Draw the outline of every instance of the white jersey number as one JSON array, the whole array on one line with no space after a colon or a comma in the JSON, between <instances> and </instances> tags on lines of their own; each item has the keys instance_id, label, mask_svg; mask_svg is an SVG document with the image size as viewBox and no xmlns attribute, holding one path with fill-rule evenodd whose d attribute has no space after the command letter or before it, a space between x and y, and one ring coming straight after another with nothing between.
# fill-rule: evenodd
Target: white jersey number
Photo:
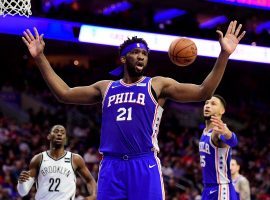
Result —
<instances>
[{"instance_id":1,"label":"white jersey number","mask_svg":"<svg viewBox=\"0 0 270 200\"><path fill-rule=\"evenodd\" d=\"M120 108L116 111L119 113L116 119L116 121L131 121L132 119L132 109L131 107L127 109L122 107L123 108Z\"/></svg>"},{"instance_id":2,"label":"white jersey number","mask_svg":"<svg viewBox=\"0 0 270 200\"><path fill-rule=\"evenodd\" d=\"M201 167L205 167L206 163L205 160L205 156L204 155L200 155L200 161Z\"/></svg>"},{"instance_id":3,"label":"white jersey number","mask_svg":"<svg viewBox=\"0 0 270 200\"><path fill-rule=\"evenodd\" d=\"M51 178L49 180L50 186L48 190L50 192L59 192L58 188L60 184L60 178L55 178L57 179Z\"/></svg>"}]
</instances>

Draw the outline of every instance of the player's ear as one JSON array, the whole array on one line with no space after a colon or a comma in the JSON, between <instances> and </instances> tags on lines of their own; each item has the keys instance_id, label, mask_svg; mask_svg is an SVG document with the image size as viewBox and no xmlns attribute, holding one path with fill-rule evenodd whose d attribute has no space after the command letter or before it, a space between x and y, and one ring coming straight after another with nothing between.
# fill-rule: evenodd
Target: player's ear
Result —
<instances>
[{"instance_id":1,"label":"player's ear","mask_svg":"<svg viewBox=\"0 0 270 200\"><path fill-rule=\"evenodd\" d=\"M223 107L221 110L221 114L222 116L225 112L225 109Z\"/></svg>"},{"instance_id":2,"label":"player's ear","mask_svg":"<svg viewBox=\"0 0 270 200\"><path fill-rule=\"evenodd\" d=\"M51 136L50 132L47 136L47 138L50 142L51 138Z\"/></svg>"},{"instance_id":3,"label":"player's ear","mask_svg":"<svg viewBox=\"0 0 270 200\"><path fill-rule=\"evenodd\" d=\"M120 62L123 64L127 63L126 62L126 57L125 56L121 56L120 58Z\"/></svg>"}]
</instances>

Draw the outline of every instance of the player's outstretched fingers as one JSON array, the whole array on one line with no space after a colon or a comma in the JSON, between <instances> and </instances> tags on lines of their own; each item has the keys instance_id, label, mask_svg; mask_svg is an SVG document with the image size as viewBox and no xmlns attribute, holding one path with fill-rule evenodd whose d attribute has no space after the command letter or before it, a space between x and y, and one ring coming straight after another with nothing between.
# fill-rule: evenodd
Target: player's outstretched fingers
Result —
<instances>
[{"instance_id":1,"label":"player's outstretched fingers","mask_svg":"<svg viewBox=\"0 0 270 200\"><path fill-rule=\"evenodd\" d=\"M31 41L35 40L35 39L30 30L28 28L26 31L31 40Z\"/></svg>"},{"instance_id":2,"label":"player's outstretched fingers","mask_svg":"<svg viewBox=\"0 0 270 200\"><path fill-rule=\"evenodd\" d=\"M237 38L239 42L242 38L243 38L246 33L246 31L243 31L239 37Z\"/></svg>"},{"instance_id":3,"label":"player's outstretched fingers","mask_svg":"<svg viewBox=\"0 0 270 200\"><path fill-rule=\"evenodd\" d=\"M32 41L30 37L26 31L23 32L24 36L25 40L26 39L28 43L32 43L30 42Z\"/></svg>"},{"instance_id":4,"label":"player's outstretched fingers","mask_svg":"<svg viewBox=\"0 0 270 200\"><path fill-rule=\"evenodd\" d=\"M25 43L28 48L29 48L29 42L24 38L26 37L22 37L23 42Z\"/></svg>"},{"instance_id":5,"label":"player's outstretched fingers","mask_svg":"<svg viewBox=\"0 0 270 200\"><path fill-rule=\"evenodd\" d=\"M38 31L36 27L33 28L35 35L36 39L39 40L40 40L39 37L40 37Z\"/></svg>"},{"instance_id":6,"label":"player's outstretched fingers","mask_svg":"<svg viewBox=\"0 0 270 200\"><path fill-rule=\"evenodd\" d=\"M237 29L236 30L234 34L237 38L238 36L238 35L242 27L242 24L239 24Z\"/></svg>"},{"instance_id":7,"label":"player's outstretched fingers","mask_svg":"<svg viewBox=\"0 0 270 200\"><path fill-rule=\"evenodd\" d=\"M231 31L231 35L232 33L234 36L236 28L237 24L237 21L235 20L234 19Z\"/></svg>"},{"instance_id":8,"label":"player's outstretched fingers","mask_svg":"<svg viewBox=\"0 0 270 200\"><path fill-rule=\"evenodd\" d=\"M233 23L233 21L231 21L228 28L227 29L226 34L224 35L230 34L232 29Z\"/></svg>"}]
</instances>

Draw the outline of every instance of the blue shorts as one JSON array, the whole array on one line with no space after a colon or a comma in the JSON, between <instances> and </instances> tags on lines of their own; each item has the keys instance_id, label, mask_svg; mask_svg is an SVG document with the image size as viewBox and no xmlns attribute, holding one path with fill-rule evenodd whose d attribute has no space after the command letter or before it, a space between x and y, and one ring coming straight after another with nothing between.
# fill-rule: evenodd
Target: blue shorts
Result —
<instances>
[{"instance_id":1,"label":"blue shorts","mask_svg":"<svg viewBox=\"0 0 270 200\"><path fill-rule=\"evenodd\" d=\"M239 200L237 197L234 187L232 184L218 184L220 185L205 186L202 195L202 200Z\"/></svg>"},{"instance_id":2,"label":"blue shorts","mask_svg":"<svg viewBox=\"0 0 270 200\"><path fill-rule=\"evenodd\" d=\"M97 194L97 200L164 200L165 196L161 171L161 167L160 162L157 156L155 156L153 152L138 155L128 156L117 156L109 154L104 154L103 160L101 161L99 175L98 179Z\"/></svg>"}]
</instances>

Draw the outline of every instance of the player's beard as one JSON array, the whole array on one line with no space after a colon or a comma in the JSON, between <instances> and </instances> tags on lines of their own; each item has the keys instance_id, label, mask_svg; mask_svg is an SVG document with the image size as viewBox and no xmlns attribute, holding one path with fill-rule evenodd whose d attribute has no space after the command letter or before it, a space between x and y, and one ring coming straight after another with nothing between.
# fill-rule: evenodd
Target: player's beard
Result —
<instances>
[{"instance_id":1,"label":"player's beard","mask_svg":"<svg viewBox=\"0 0 270 200\"><path fill-rule=\"evenodd\" d=\"M128 74L132 77L139 77L143 76L144 69L140 71L137 71L135 67L133 68L128 68L130 67L127 68Z\"/></svg>"},{"instance_id":2,"label":"player's beard","mask_svg":"<svg viewBox=\"0 0 270 200\"><path fill-rule=\"evenodd\" d=\"M127 71L130 77L139 77L143 76L145 69L145 65L141 71L137 71L136 68L136 64L127 63Z\"/></svg>"}]
</instances>

